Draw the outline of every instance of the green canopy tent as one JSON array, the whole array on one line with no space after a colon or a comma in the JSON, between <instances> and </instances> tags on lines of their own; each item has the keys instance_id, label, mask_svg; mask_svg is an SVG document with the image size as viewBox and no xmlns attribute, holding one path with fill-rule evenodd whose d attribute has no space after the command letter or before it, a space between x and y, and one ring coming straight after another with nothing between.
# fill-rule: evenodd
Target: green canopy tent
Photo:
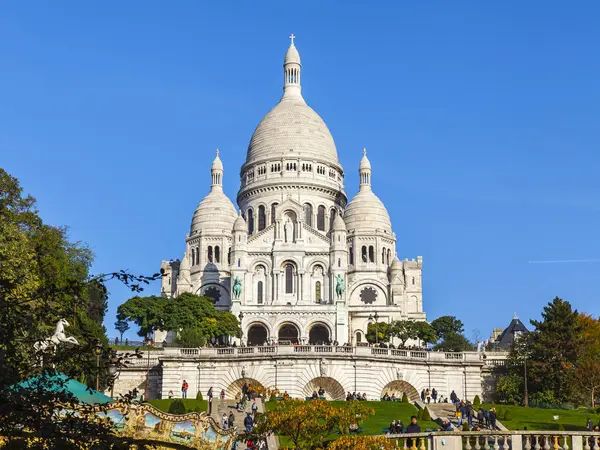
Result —
<instances>
[{"instance_id":1,"label":"green canopy tent","mask_svg":"<svg viewBox=\"0 0 600 450\"><path fill-rule=\"evenodd\" d=\"M106 404L114 401L112 398L102 393L89 388L85 385L73 379L62 373L56 373L37 376L19 383L16 386L26 389L46 389L52 392L62 392L69 393L79 400L80 403L89 404Z\"/></svg>"}]
</instances>

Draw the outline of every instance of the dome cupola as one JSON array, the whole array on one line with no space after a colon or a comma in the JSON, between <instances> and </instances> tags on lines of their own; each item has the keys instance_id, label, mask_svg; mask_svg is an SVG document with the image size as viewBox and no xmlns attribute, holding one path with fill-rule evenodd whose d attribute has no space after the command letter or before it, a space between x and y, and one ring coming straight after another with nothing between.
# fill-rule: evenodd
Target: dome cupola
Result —
<instances>
[{"instance_id":1,"label":"dome cupola","mask_svg":"<svg viewBox=\"0 0 600 450\"><path fill-rule=\"evenodd\" d=\"M358 193L349 203L344 214L344 220L349 233L353 230L357 231L366 230L371 231L380 230L386 233L392 233L391 221L387 210L379 198L373 193L371 185L371 166L366 154L366 149L364 149L362 158L359 167L360 185Z\"/></svg>"},{"instance_id":2,"label":"dome cupola","mask_svg":"<svg viewBox=\"0 0 600 450\"><path fill-rule=\"evenodd\" d=\"M217 233L230 233L237 216L236 210L232 202L223 192L223 165L217 149L216 156L211 167L211 189L209 193L198 205L193 216L191 226L190 235L203 231L210 230Z\"/></svg>"}]
</instances>

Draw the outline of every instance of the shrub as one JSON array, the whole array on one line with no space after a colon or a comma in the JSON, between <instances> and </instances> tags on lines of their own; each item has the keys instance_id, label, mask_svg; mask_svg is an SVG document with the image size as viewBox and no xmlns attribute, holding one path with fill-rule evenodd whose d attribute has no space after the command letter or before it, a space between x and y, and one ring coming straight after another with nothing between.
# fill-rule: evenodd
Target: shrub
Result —
<instances>
[{"instance_id":1,"label":"shrub","mask_svg":"<svg viewBox=\"0 0 600 450\"><path fill-rule=\"evenodd\" d=\"M431 420L431 417L429 412L426 406L423 410L422 416L422 420L427 421Z\"/></svg>"},{"instance_id":2,"label":"shrub","mask_svg":"<svg viewBox=\"0 0 600 450\"><path fill-rule=\"evenodd\" d=\"M418 420L422 420L423 416L423 412L425 412L421 409L420 408L417 412L416 416Z\"/></svg>"},{"instance_id":3,"label":"shrub","mask_svg":"<svg viewBox=\"0 0 600 450\"><path fill-rule=\"evenodd\" d=\"M510 410L506 410L503 415L502 418L502 420L507 421L511 420Z\"/></svg>"},{"instance_id":4,"label":"shrub","mask_svg":"<svg viewBox=\"0 0 600 450\"><path fill-rule=\"evenodd\" d=\"M409 403L409 401L408 397L406 393L403 393L402 399L402 403Z\"/></svg>"},{"instance_id":5,"label":"shrub","mask_svg":"<svg viewBox=\"0 0 600 450\"><path fill-rule=\"evenodd\" d=\"M481 401L479 396L477 395L476 395L473 401L473 407L477 409L481 406Z\"/></svg>"},{"instance_id":6,"label":"shrub","mask_svg":"<svg viewBox=\"0 0 600 450\"><path fill-rule=\"evenodd\" d=\"M174 399L169 406L168 411L168 413L173 414L184 414L186 413L186 409L184 404L182 400L180 399Z\"/></svg>"},{"instance_id":7,"label":"shrub","mask_svg":"<svg viewBox=\"0 0 600 450\"><path fill-rule=\"evenodd\" d=\"M199 390L196 395L196 400L198 400L202 401L203 399L202 393Z\"/></svg>"},{"instance_id":8,"label":"shrub","mask_svg":"<svg viewBox=\"0 0 600 450\"><path fill-rule=\"evenodd\" d=\"M194 411L198 413L201 413L205 412L200 403L197 403L194 408Z\"/></svg>"},{"instance_id":9,"label":"shrub","mask_svg":"<svg viewBox=\"0 0 600 450\"><path fill-rule=\"evenodd\" d=\"M470 431L469 425L468 422L464 422L462 427L462 431Z\"/></svg>"},{"instance_id":10,"label":"shrub","mask_svg":"<svg viewBox=\"0 0 600 450\"><path fill-rule=\"evenodd\" d=\"M272 393L269 399L269 402L275 402L277 401L277 397L275 393Z\"/></svg>"},{"instance_id":11,"label":"shrub","mask_svg":"<svg viewBox=\"0 0 600 450\"><path fill-rule=\"evenodd\" d=\"M565 431L565 428L564 428L563 424L558 424L558 431Z\"/></svg>"}]
</instances>

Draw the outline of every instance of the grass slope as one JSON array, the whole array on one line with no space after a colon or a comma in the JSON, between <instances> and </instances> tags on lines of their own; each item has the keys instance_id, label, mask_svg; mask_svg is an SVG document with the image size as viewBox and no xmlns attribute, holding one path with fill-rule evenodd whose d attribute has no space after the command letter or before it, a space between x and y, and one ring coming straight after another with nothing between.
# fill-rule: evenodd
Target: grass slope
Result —
<instances>
[{"instance_id":1,"label":"grass slope","mask_svg":"<svg viewBox=\"0 0 600 450\"><path fill-rule=\"evenodd\" d=\"M503 425L512 430L523 430L525 426L530 430L557 430L561 423L567 431L584 431L588 416L596 425L600 420L600 415L588 412L582 409L577 410L567 410L532 408L526 408L519 406L497 405L484 404L486 410L493 406L497 410L501 409L509 412L510 420L505 420L499 419ZM558 420L554 420L554 416L558 416Z\"/></svg>"},{"instance_id":2,"label":"grass slope","mask_svg":"<svg viewBox=\"0 0 600 450\"><path fill-rule=\"evenodd\" d=\"M190 412L194 411L199 412L203 412L207 411L207 400L183 399L183 402L186 409L186 412ZM175 400L173 399L164 399L160 400L151 400L147 402L163 412L168 412L170 404Z\"/></svg>"}]
</instances>

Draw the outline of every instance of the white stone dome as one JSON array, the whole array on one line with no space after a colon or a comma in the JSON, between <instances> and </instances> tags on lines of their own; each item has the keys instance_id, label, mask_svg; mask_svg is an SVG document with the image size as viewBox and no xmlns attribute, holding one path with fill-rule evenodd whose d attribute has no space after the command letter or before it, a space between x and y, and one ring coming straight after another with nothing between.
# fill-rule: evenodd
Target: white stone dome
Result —
<instances>
[{"instance_id":1,"label":"white stone dome","mask_svg":"<svg viewBox=\"0 0 600 450\"><path fill-rule=\"evenodd\" d=\"M210 230L231 232L234 223L238 215L234 206L230 199L219 189L213 189L198 205L193 216L191 226L191 234L197 233L201 230Z\"/></svg>"},{"instance_id":2,"label":"white stone dome","mask_svg":"<svg viewBox=\"0 0 600 450\"><path fill-rule=\"evenodd\" d=\"M297 157L312 158L333 164L339 165L337 152L334 140L327 126L323 120L313 109L309 107L301 96L284 96L278 104L268 113L264 117L255 130L249 144L247 155L246 164L268 159L278 159L282 157Z\"/></svg>"},{"instance_id":3,"label":"white stone dome","mask_svg":"<svg viewBox=\"0 0 600 450\"><path fill-rule=\"evenodd\" d=\"M371 189L361 189L355 197L348 203L344 216L344 220L348 231L355 230L372 230L379 229L391 234L392 230L390 217L382 201L373 193Z\"/></svg>"},{"instance_id":4,"label":"white stone dome","mask_svg":"<svg viewBox=\"0 0 600 450\"><path fill-rule=\"evenodd\" d=\"M299 52L293 44L288 48L284 60L284 64L294 63L299 64L301 64Z\"/></svg>"},{"instance_id":5,"label":"white stone dome","mask_svg":"<svg viewBox=\"0 0 600 450\"><path fill-rule=\"evenodd\" d=\"M233 231L242 232L247 232L247 224L244 218L241 214L239 214L233 225Z\"/></svg>"},{"instance_id":6,"label":"white stone dome","mask_svg":"<svg viewBox=\"0 0 600 450\"><path fill-rule=\"evenodd\" d=\"M333 228L332 226L333 231L346 231L346 226L344 221L342 217L337 213L336 212L335 217L333 223Z\"/></svg>"}]
</instances>

